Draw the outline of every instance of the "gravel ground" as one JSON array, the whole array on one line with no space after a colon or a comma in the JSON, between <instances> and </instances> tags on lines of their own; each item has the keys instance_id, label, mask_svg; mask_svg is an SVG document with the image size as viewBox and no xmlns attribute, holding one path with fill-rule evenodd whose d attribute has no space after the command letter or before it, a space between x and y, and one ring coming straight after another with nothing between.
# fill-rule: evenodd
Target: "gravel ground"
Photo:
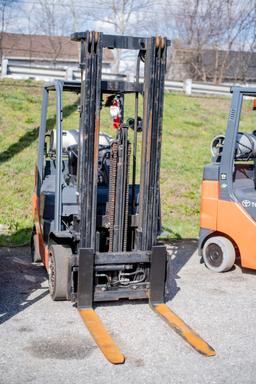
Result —
<instances>
[{"instance_id":1,"label":"gravel ground","mask_svg":"<svg viewBox=\"0 0 256 384\"><path fill-rule=\"evenodd\" d=\"M43 383L41 384L84 383L88 384L107 383L150 383L176 383L212 383L256 383L256 350L255 346L256 334L256 301L255 296L256 274L243 271L238 266L226 274L213 274L199 263L196 248L196 241L182 241L168 247L173 261L169 264L168 293L169 304L184 320L216 349L218 356L209 358L198 354L164 323L145 303L109 305L97 306L97 312L126 356L126 364L119 366L113 366L106 361L94 343L73 305L68 302L52 302L48 293L46 275L42 266L30 264L29 248L0 249L0 384Z\"/></svg>"}]
</instances>

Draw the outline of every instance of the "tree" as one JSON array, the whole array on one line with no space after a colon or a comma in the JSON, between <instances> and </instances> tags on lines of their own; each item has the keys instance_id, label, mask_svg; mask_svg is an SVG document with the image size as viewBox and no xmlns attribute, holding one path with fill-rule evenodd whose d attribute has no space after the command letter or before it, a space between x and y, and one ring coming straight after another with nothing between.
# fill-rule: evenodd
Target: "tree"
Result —
<instances>
[{"instance_id":1,"label":"tree","mask_svg":"<svg viewBox=\"0 0 256 384\"><path fill-rule=\"evenodd\" d=\"M149 0L110 0L112 1L105 0L97 1L95 3L96 12L95 17L106 25L109 25L115 34L123 35L128 34L136 35L137 32L140 28L140 18L143 13L150 7L151 1ZM113 52L115 56L115 66L114 71L119 72L120 66L120 50L117 49ZM105 10L105 12L101 11Z\"/></svg>"},{"instance_id":2,"label":"tree","mask_svg":"<svg viewBox=\"0 0 256 384\"><path fill-rule=\"evenodd\" d=\"M217 83L222 82L228 69L232 66L232 61L235 56L231 54L233 50L242 51L249 46L249 42L254 41L252 30L255 25L255 0L247 0L242 2L238 0L215 0L214 2L210 0L180 0L175 17L176 34L184 43L184 48L190 48L188 61L191 67L191 73L194 78L205 81L210 79Z\"/></svg>"},{"instance_id":3,"label":"tree","mask_svg":"<svg viewBox=\"0 0 256 384\"><path fill-rule=\"evenodd\" d=\"M73 28L77 21L77 14L74 1L60 0L36 0L36 2L28 3L24 2L23 14L26 14L27 28L27 32L32 35L35 34L39 34L47 36L47 41L44 48L50 50L53 58L53 62L55 65L63 49L63 37L71 34L74 30ZM86 12L83 12L83 16L86 17ZM22 8L19 13L22 14Z\"/></svg>"},{"instance_id":4,"label":"tree","mask_svg":"<svg viewBox=\"0 0 256 384\"><path fill-rule=\"evenodd\" d=\"M0 0L0 15L1 19L0 30L0 55L2 59L3 51L3 34L6 30L11 20L12 13L15 3L17 3L18 0Z\"/></svg>"}]
</instances>

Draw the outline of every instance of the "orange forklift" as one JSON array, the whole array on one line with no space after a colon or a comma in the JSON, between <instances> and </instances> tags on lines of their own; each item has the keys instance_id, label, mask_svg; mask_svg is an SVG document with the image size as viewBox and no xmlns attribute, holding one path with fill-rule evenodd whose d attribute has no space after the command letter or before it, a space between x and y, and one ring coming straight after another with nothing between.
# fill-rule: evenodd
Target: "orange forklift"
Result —
<instances>
[{"instance_id":1,"label":"orange forklift","mask_svg":"<svg viewBox=\"0 0 256 384\"><path fill-rule=\"evenodd\" d=\"M158 236L161 226L160 197L160 162L165 69L168 40L159 36L148 38L109 35L90 31L73 34L72 39L79 42L81 47L80 67L81 71L81 82L58 81L44 86L34 196L34 226L31 238L33 261L43 261L49 276L49 290L53 300L69 300L75 303L83 321L105 357L113 364L122 364L126 359L102 323L94 308L100 302L143 299L148 301L152 309L159 315L194 348L204 356L215 356L215 351L165 304L165 287L167 271L167 253L165 245L158 243ZM102 61L103 49L127 49L137 51L136 82L102 79ZM64 122L63 92L71 92L80 95L80 123L76 130L74 121L70 130L63 130ZM100 132L101 110L105 107L109 107L116 134L114 138ZM53 92L56 97L56 129L47 132L47 112L49 96ZM134 114L128 120L124 119L128 99L134 97ZM140 62L144 65L144 82L139 82ZM143 112L142 118L138 117L139 106ZM139 97L143 99L143 105L139 105Z\"/></svg>"},{"instance_id":2,"label":"orange forklift","mask_svg":"<svg viewBox=\"0 0 256 384\"><path fill-rule=\"evenodd\" d=\"M212 162L204 167L202 187L199 246L199 254L208 268L215 272L224 272L232 269L236 259L240 258L242 267L256 269L256 248L254 242L256 231L256 133L254 121L256 117L252 116L251 124L245 124L244 113L250 116L251 110L248 99L256 97L256 88L235 86L231 89L232 99L226 132L225 136L221 135L213 139L211 147L212 151Z\"/></svg>"}]
</instances>

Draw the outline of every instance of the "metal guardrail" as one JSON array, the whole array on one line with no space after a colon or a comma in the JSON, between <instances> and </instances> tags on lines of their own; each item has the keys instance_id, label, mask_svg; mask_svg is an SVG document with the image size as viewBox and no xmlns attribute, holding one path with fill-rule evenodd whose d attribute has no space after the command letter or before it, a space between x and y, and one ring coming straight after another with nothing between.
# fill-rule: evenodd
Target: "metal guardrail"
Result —
<instances>
[{"instance_id":1,"label":"metal guardrail","mask_svg":"<svg viewBox=\"0 0 256 384\"><path fill-rule=\"evenodd\" d=\"M51 81L54 79L80 80L80 69L73 67L64 67L59 66L55 68L49 66L37 65L13 64L6 59L2 60L1 74L1 78L28 79L47 81ZM170 92L174 91L183 92L187 95L199 94L226 96L230 96L230 88L232 84L215 85L211 83L192 82L191 78L184 81L185 82L166 80L165 83L165 90ZM122 74L113 74L105 72L103 75L103 79L113 80L122 79L134 81L133 77Z\"/></svg>"},{"instance_id":2,"label":"metal guardrail","mask_svg":"<svg viewBox=\"0 0 256 384\"><path fill-rule=\"evenodd\" d=\"M171 81L167 80L165 83L165 89L169 91L180 91L184 92L188 95L191 95L196 93L198 94L219 95L226 96L230 96L230 90L231 84L229 85L216 85L209 83L204 83L188 81L189 80L183 81L185 82Z\"/></svg>"},{"instance_id":3,"label":"metal guardrail","mask_svg":"<svg viewBox=\"0 0 256 384\"><path fill-rule=\"evenodd\" d=\"M41 80L46 81L51 81L55 79L80 80L81 76L80 68L64 67L58 67L54 68L47 66L43 66L35 65L31 66L25 65L9 64L11 65L7 65L6 71L2 71L1 78L27 79ZM105 72L103 76L104 79L113 80L124 78L127 76L123 75L118 75Z\"/></svg>"}]
</instances>

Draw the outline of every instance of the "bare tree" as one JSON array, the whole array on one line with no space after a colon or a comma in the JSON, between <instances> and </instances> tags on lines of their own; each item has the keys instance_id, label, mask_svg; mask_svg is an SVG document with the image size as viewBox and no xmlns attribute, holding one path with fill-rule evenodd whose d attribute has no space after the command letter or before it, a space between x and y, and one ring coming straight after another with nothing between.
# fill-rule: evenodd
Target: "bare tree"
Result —
<instances>
[{"instance_id":1,"label":"bare tree","mask_svg":"<svg viewBox=\"0 0 256 384\"><path fill-rule=\"evenodd\" d=\"M55 64L62 51L63 47L63 40L62 36L67 33L69 29L71 18L66 16L69 14L66 4L59 0L38 0L33 7L33 17L31 22L31 15L28 15L28 22L30 25L30 31L37 34L39 33L47 36L47 40L43 49L50 51L51 55L53 59L53 63Z\"/></svg>"},{"instance_id":2,"label":"bare tree","mask_svg":"<svg viewBox=\"0 0 256 384\"><path fill-rule=\"evenodd\" d=\"M122 35L133 32L134 34L138 29L138 20L139 14L143 14L145 10L149 8L153 1L147 0L97 0L95 4L97 12L97 17L105 23L112 25L115 33ZM99 15L99 8L100 6L103 12L104 10L106 11Z\"/></svg>"},{"instance_id":3,"label":"bare tree","mask_svg":"<svg viewBox=\"0 0 256 384\"><path fill-rule=\"evenodd\" d=\"M96 18L101 19L103 23L110 26L115 34L123 35L126 34L136 34L140 28L140 20L143 13L155 2L148 0L97 0L95 4L97 12ZM115 66L114 70L119 73L120 63L120 50L115 50L114 54L115 56ZM101 8L102 12L99 12Z\"/></svg>"},{"instance_id":4,"label":"bare tree","mask_svg":"<svg viewBox=\"0 0 256 384\"><path fill-rule=\"evenodd\" d=\"M32 8L32 13L29 12L28 18L29 32L39 33L50 36L49 43L57 58L61 49L62 39L52 39L51 36L69 35L72 32L80 30L94 29L98 30L122 35L127 34L135 35L144 30L143 25L145 19L145 15L153 15L154 0L87 0L86 3L78 3L73 0L36 0ZM116 49L113 53L116 64L114 70L119 71L120 63L120 52Z\"/></svg>"},{"instance_id":5,"label":"bare tree","mask_svg":"<svg viewBox=\"0 0 256 384\"><path fill-rule=\"evenodd\" d=\"M6 30L8 26L11 19L12 13L13 8L15 4L18 0L0 0L0 15L1 19L0 30L0 57L2 57L3 51L3 34Z\"/></svg>"},{"instance_id":6,"label":"bare tree","mask_svg":"<svg viewBox=\"0 0 256 384\"><path fill-rule=\"evenodd\" d=\"M242 2L238 0L215 0L214 2L210 0L180 0L175 17L176 34L183 40L185 48L189 48L188 52L188 58L191 68L191 73L193 77L204 81L209 80L219 83L223 81L226 73L230 68L235 57L232 53L233 50L244 51L246 42L252 41L253 37L251 33L252 29L255 24L255 0L247 0Z\"/></svg>"}]
</instances>

